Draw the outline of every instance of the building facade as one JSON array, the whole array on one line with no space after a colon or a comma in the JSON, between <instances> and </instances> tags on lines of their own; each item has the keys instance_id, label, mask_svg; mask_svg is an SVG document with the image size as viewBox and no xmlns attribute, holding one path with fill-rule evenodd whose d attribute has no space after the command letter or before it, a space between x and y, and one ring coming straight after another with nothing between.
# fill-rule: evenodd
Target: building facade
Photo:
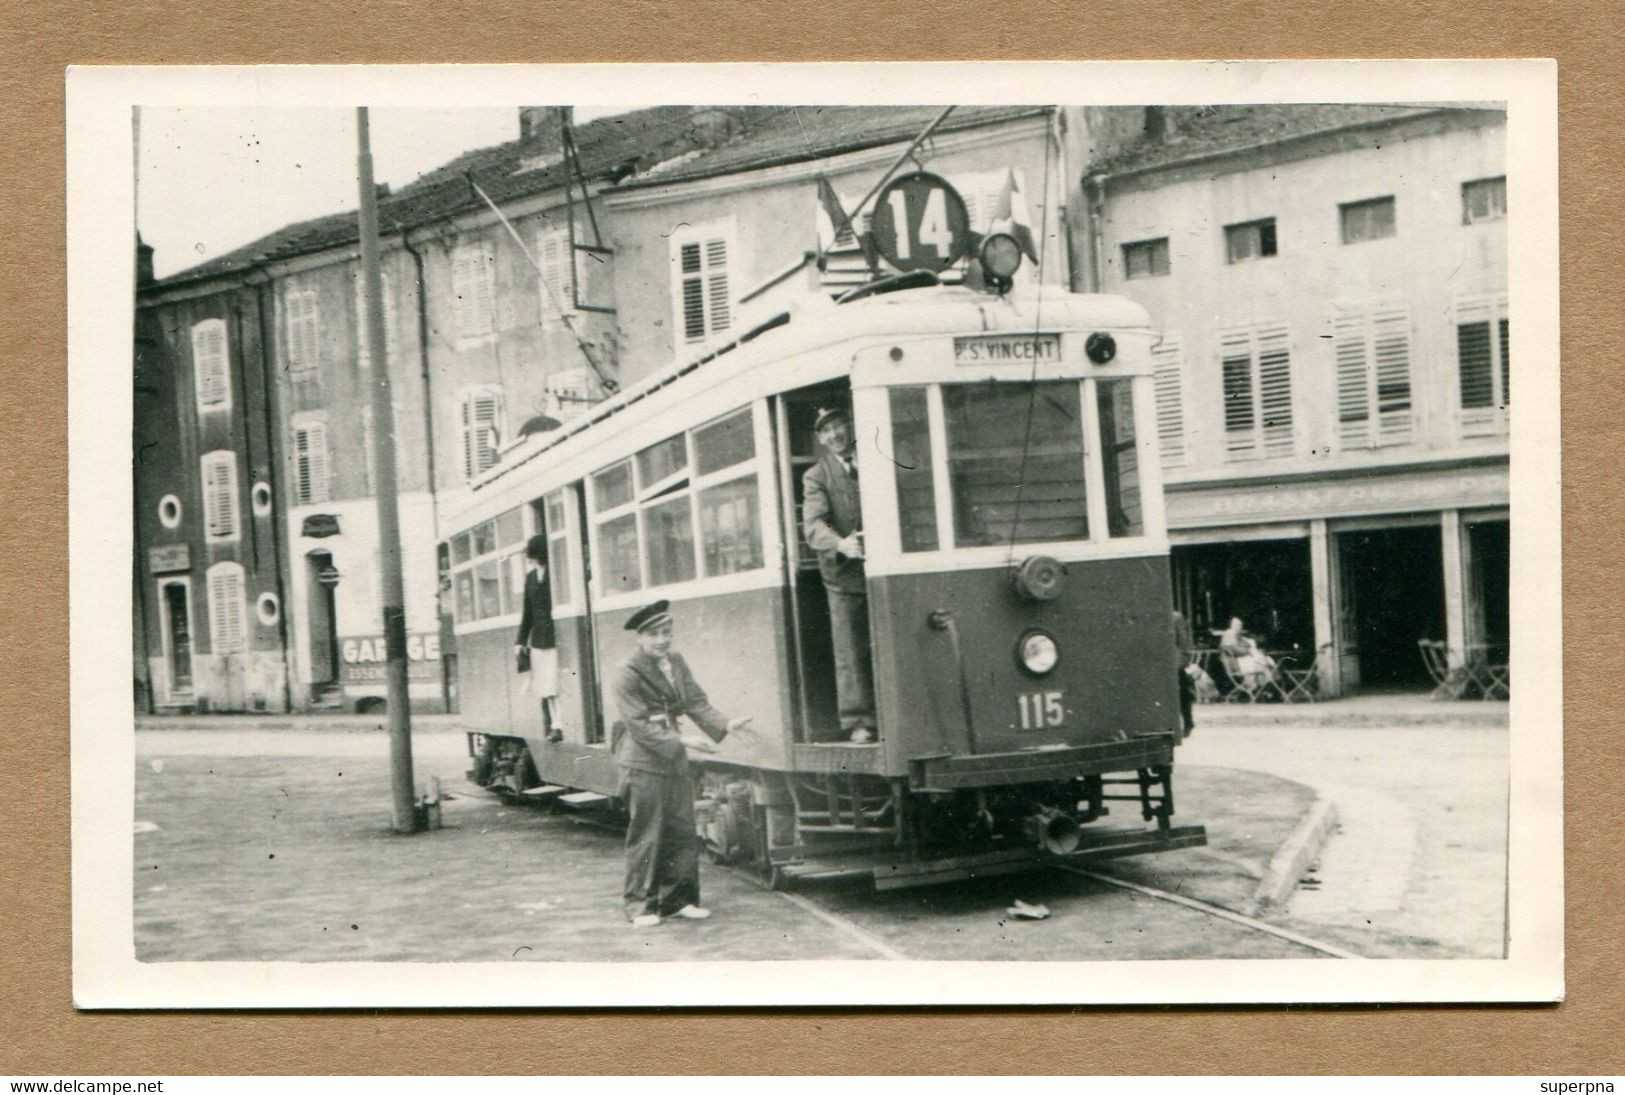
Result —
<instances>
[{"instance_id":1,"label":"building facade","mask_svg":"<svg viewBox=\"0 0 1625 1095\"><path fill-rule=\"evenodd\" d=\"M1103 288L1145 303L1163 330L1158 354L1159 430L1167 485L1177 604L1201 635L1237 617L1270 648L1306 658L1321 649L1334 689L1425 687L1429 682L1417 641L1446 641L1456 662L1478 649L1506 661L1509 539L1509 379L1504 112L1370 107L1237 107L1157 111L1147 135L1087 179L1100 221Z\"/></svg>"}]
</instances>

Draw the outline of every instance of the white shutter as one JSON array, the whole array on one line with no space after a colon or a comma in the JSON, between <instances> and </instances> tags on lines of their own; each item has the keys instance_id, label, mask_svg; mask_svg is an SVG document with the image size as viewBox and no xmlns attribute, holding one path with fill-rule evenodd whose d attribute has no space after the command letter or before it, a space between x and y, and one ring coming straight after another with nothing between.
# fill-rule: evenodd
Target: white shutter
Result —
<instances>
[{"instance_id":1,"label":"white shutter","mask_svg":"<svg viewBox=\"0 0 1625 1095\"><path fill-rule=\"evenodd\" d=\"M731 326L731 302L728 265L728 249L726 239L714 238L705 241L705 259L708 329L711 334L726 330Z\"/></svg>"},{"instance_id":2,"label":"white shutter","mask_svg":"<svg viewBox=\"0 0 1625 1095\"><path fill-rule=\"evenodd\" d=\"M1185 463L1185 442L1183 416L1182 351L1179 338L1165 336L1153 353L1155 398L1158 435L1162 466L1166 469L1183 467Z\"/></svg>"},{"instance_id":3,"label":"white shutter","mask_svg":"<svg viewBox=\"0 0 1625 1095\"><path fill-rule=\"evenodd\" d=\"M696 343L732 327L731 245L726 235L703 232L686 240L674 239L672 256L675 268L674 283L676 320L684 342Z\"/></svg>"},{"instance_id":4,"label":"white shutter","mask_svg":"<svg viewBox=\"0 0 1625 1095\"><path fill-rule=\"evenodd\" d=\"M1258 329L1256 336L1259 406L1265 454L1272 456L1290 456L1294 449L1294 436L1288 331L1283 325Z\"/></svg>"},{"instance_id":5,"label":"white shutter","mask_svg":"<svg viewBox=\"0 0 1625 1095\"><path fill-rule=\"evenodd\" d=\"M225 408L230 406L230 391L226 334L224 320L212 319L201 322L193 327L191 332L192 354L199 410Z\"/></svg>"},{"instance_id":6,"label":"white shutter","mask_svg":"<svg viewBox=\"0 0 1625 1095\"><path fill-rule=\"evenodd\" d=\"M202 459L202 486L204 498L206 534L209 540L235 539L238 534L236 467L235 453L228 450L206 453Z\"/></svg>"},{"instance_id":7,"label":"white shutter","mask_svg":"<svg viewBox=\"0 0 1625 1095\"><path fill-rule=\"evenodd\" d=\"M318 317L315 291L307 290L290 293L287 298L288 353L290 366L305 368L314 367L318 361Z\"/></svg>"},{"instance_id":8,"label":"white shutter","mask_svg":"<svg viewBox=\"0 0 1625 1095\"><path fill-rule=\"evenodd\" d=\"M1411 440L1413 420L1410 363L1410 317L1406 306L1399 304L1375 309L1372 314L1373 385L1377 418L1376 444L1383 446L1406 444Z\"/></svg>"},{"instance_id":9,"label":"white shutter","mask_svg":"<svg viewBox=\"0 0 1625 1095\"><path fill-rule=\"evenodd\" d=\"M1506 296L1502 295L1461 297L1455 302L1454 317L1458 375L1459 420L1462 439L1469 439L1498 436L1506 431L1509 401L1508 321L1506 317Z\"/></svg>"},{"instance_id":10,"label":"white shutter","mask_svg":"<svg viewBox=\"0 0 1625 1095\"><path fill-rule=\"evenodd\" d=\"M1413 421L1410 369L1410 318L1406 305L1392 304L1373 308L1341 307L1334 318L1334 353L1336 365L1340 446L1346 449L1403 444L1411 441Z\"/></svg>"},{"instance_id":11,"label":"white shutter","mask_svg":"<svg viewBox=\"0 0 1625 1095\"><path fill-rule=\"evenodd\" d=\"M476 389L465 394L461 408L465 478L471 480L498 462L502 435L503 404L500 389Z\"/></svg>"},{"instance_id":12,"label":"white shutter","mask_svg":"<svg viewBox=\"0 0 1625 1095\"><path fill-rule=\"evenodd\" d=\"M246 649L246 612L244 596L243 567L235 562L221 562L209 568L207 582L208 588L212 651L217 655L238 653Z\"/></svg>"},{"instance_id":13,"label":"white shutter","mask_svg":"<svg viewBox=\"0 0 1625 1095\"><path fill-rule=\"evenodd\" d=\"M1245 328L1220 332L1219 350L1222 378L1222 407L1227 453L1231 459L1243 459L1256 455L1258 446L1256 400L1254 379L1251 332Z\"/></svg>"},{"instance_id":14,"label":"white shutter","mask_svg":"<svg viewBox=\"0 0 1625 1095\"><path fill-rule=\"evenodd\" d=\"M493 273L493 253L491 244L487 241L460 248L455 252L453 262L454 314L458 337L463 338L479 336L490 332L493 325L494 308Z\"/></svg>"},{"instance_id":15,"label":"white shutter","mask_svg":"<svg viewBox=\"0 0 1625 1095\"><path fill-rule=\"evenodd\" d=\"M574 252L567 229L543 228L537 235L536 249L541 279L540 292L542 317L545 324L557 324L564 314L574 314L576 286Z\"/></svg>"},{"instance_id":16,"label":"white shutter","mask_svg":"<svg viewBox=\"0 0 1625 1095\"><path fill-rule=\"evenodd\" d=\"M1336 364L1337 398L1340 443L1343 448L1368 447L1371 443L1371 403L1367 318L1364 313L1350 308L1338 309L1334 322L1334 353Z\"/></svg>"},{"instance_id":17,"label":"white shutter","mask_svg":"<svg viewBox=\"0 0 1625 1095\"><path fill-rule=\"evenodd\" d=\"M318 422L308 422L294 426L295 498L297 504L313 504L327 501L330 495L327 440L325 434L325 424Z\"/></svg>"},{"instance_id":18,"label":"white shutter","mask_svg":"<svg viewBox=\"0 0 1625 1095\"><path fill-rule=\"evenodd\" d=\"M395 329L396 311L391 274L386 270L380 270L380 279L385 331L385 361L392 364L396 358L398 342ZM358 350L357 364L364 369L367 365L370 340L370 332L366 309L364 281L361 270L358 265L355 280L356 339Z\"/></svg>"}]
</instances>

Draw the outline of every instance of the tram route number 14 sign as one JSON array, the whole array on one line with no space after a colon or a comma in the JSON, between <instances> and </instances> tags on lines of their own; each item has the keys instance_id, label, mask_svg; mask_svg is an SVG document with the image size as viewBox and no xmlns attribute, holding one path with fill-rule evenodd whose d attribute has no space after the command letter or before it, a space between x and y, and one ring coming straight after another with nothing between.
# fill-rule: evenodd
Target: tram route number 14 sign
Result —
<instances>
[{"instance_id":1,"label":"tram route number 14 sign","mask_svg":"<svg viewBox=\"0 0 1625 1095\"><path fill-rule=\"evenodd\" d=\"M939 176L925 172L916 172L895 178L883 188L876 199L869 232L878 251L892 265L902 271L925 271L939 273L971 252L973 243L965 203L954 188Z\"/></svg>"}]
</instances>

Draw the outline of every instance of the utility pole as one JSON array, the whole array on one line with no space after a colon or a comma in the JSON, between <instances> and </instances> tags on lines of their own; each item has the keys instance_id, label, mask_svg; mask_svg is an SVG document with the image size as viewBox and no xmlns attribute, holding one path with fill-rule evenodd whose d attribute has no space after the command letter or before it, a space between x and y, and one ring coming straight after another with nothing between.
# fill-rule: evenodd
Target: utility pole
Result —
<instances>
[{"instance_id":1,"label":"utility pole","mask_svg":"<svg viewBox=\"0 0 1625 1095\"><path fill-rule=\"evenodd\" d=\"M373 413L372 454L377 473L376 494L380 559L383 633L385 640L392 796L392 828L398 833L418 832L410 732L407 652L395 454L395 429L387 358L379 260L378 222L367 107L357 108L360 253L368 340L361 367L370 384Z\"/></svg>"}]
</instances>

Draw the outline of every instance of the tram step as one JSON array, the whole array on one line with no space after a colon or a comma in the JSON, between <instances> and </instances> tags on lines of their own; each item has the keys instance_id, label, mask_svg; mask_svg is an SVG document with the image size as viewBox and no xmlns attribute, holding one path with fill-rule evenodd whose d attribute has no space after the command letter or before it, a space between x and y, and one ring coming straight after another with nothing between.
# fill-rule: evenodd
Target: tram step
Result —
<instances>
[{"instance_id":1,"label":"tram step","mask_svg":"<svg viewBox=\"0 0 1625 1095\"><path fill-rule=\"evenodd\" d=\"M568 789L562 786L548 784L526 789L521 793L528 797L544 798L562 795Z\"/></svg>"},{"instance_id":2,"label":"tram step","mask_svg":"<svg viewBox=\"0 0 1625 1095\"><path fill-rule=\"evenodd\" d=\"M608 802L611 797L600 793L589 791L582 791L558 796L558 801L573 807L586 807Z\"/></svg>"}]
</instances>

